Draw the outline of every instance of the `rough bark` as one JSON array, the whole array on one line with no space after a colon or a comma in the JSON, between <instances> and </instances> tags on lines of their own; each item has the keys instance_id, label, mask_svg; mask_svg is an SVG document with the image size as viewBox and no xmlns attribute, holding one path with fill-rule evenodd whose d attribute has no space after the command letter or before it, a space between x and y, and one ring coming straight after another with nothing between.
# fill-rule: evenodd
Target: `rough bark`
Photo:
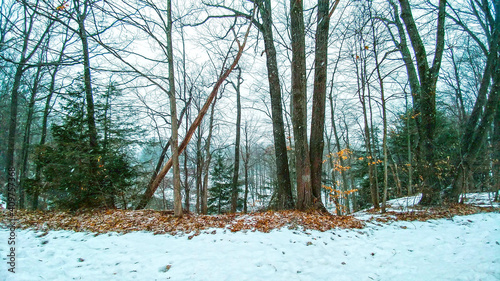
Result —
<instances>
[{"instance_id":1,"label":"rough bark","mask_svg":"<svg viewBox=\"0 0 500 281\"><path fill-rule=\"evenodd\" d=\"M315 43L315 65L314 82L313 99L311 127L310 146L311 176L311 182L313 194L317 201L321 203L321 194L322 182L321 178L322 172L323 155L324 141L323 136L325 120L326 92L328 57L328 41L330 17L329 16L329 0L318 0L317 25Z\"/></svg>"},{"instance_id":2,"label":"rough bark","mask_svg":"<svg viewBox=\"0 0 500 281\"><path fill-rule=\"evenodd\" d=\"M314 198L311 185L311 173L307 134L307 103L306 80L305 34L305 30L303 14L303 4L301 0L290 0L290 14L291 24L290 29L292 41L292 56L291 71L292 75L291 79L292 85L291 89L292 99L292 120L295 144L296 162L297 194L297 209L304 210L312 208L314 203Z\"/></svg>"},{"instance_id":3,"label":"rough bark","mask_svg":"<svg viewBox=\"0 0 500 281\"><path fill-rule=\"evenodd\" d=\"M262 32L266 51L266 63L268 74L269 89L271 100L271 107L273 134L276 160L277 182L277 204L273 207L280 210L293 208L293 200L289 169L284 126L283 119L283 113L280 82L279 79L279 73L272 30L273 26L270 0L257 1L259 10L260 11L263 23L260 27L260 31Z\"/></svg>"}]
</instances>

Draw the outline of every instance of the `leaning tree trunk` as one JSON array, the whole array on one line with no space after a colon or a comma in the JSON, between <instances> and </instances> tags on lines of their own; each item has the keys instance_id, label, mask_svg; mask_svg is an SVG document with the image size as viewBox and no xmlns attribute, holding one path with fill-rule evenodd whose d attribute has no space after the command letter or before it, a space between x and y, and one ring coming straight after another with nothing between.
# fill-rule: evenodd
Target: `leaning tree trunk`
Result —
<instances>
[{"instance_id":1,"label":"leaning tree trunk","mask_svg":"<svg viewBox=\"0 0 500 281\"><path fill-rule=\"evenodd\" d=\"M213 88L210 94L195 120L194 120L186 134L186 135L179 147L179 154L186 148L192 137L196 128L200 125L203 118L207 112L211 104L215 98L221 85L233 70L236 66L243 53L247 40L250 30L251 24L249 24L245 34L243 42L241 43L236 39L238 46L238 52L233 62L221 75L218 79ZM142 209L145 207L163 179L172 166L174 160L169 159L157 176L151 185L147 188L142 197L142 198L136 207L136 209Z\"/></svg>"}]
</instances>

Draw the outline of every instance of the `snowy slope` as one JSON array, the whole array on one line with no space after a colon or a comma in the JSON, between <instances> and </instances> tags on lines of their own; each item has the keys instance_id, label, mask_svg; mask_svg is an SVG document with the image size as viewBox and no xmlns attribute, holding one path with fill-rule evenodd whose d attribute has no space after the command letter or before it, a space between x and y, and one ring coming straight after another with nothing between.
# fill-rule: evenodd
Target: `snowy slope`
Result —
<instances>
[{"instance_id":1,"label":"snowy slope","mask_svg":"<svg viewBox=\"0 0 500 281\"><path fill-rule=\"evenodd\" d=\"M338 230L323 232L316 231L276 230L270 233L250 232L224 233L221 229L205 231L189 240L189 235L175 236L136 232L122 235L113 233L96 236L90 233L77 233L69 231L51 231L47 233L18 229L16 245L17 265L15 275L7 272L6 256L8 231L0 228L0 280L208 280L418 280L500 280L500 213L487 213L423 222L397 222L381 225L370 224L362 230Z\"/></svg>"}]
</instances>

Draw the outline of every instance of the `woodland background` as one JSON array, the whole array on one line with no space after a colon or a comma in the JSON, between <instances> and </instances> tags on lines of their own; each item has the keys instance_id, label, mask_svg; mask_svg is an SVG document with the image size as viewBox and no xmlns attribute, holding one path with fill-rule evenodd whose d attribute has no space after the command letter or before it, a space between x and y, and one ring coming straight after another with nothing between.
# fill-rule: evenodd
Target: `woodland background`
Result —
<instances>
[{"instance_id":1,"label":"woodland background","mask_svg":"<svg viewBox=\"0 0 500 281\"><path fill-rule=\"evenodd\" d=\"M500 1L474 0L452 1L439 0L313 1L172 1L136 0L129 1L85 0L52 1L40 0L0 0L0 162L4 200L7 196L7 168L16 168L17 207L23 209L137 208L172 209L179 216L186 211L201 213L247 212L265 209L333 209L338 214L345 214L370 206L385 208L387 199L422 193L421 205L436 205L457 201L461 193L472 191L496 191L497 200L500 181L500 65L499 60L500 20Z\"/></svg>"}]
</instances>

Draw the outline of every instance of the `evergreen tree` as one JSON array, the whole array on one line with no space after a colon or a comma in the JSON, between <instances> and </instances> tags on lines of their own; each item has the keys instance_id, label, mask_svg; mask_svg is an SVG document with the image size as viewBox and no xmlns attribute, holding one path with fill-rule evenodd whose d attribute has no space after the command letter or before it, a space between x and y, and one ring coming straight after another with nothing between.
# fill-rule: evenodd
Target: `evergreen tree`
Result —
<instances>
[{"instance_id":1,"label":"evergreen tree","mask_svg":"<svg viewBox=\"0 0 500 281\"><path fill-rule=\"evenodd\" d=\"M436 116L436 134L434 143L435 151L434 150L436 162L434 164L436 170L435 173L442 186L450 186L454 160L459 158L459 151L458 146L460 129L459 124L453 117L449 116L441 110L438 110ZM408 173L408 138L410 138L411 155L418 155L416 151L418 138L415 116L410 111L401 115L395 123L395 129L390 132L388 138L388 144L392 157L399 167L403 167L405 173ZM408 176L400 177L402 186L406 187L409 180ZM414 175L412 182L416 184L423 184L418 176ZM412 159L412 162L415 163L417 159ZM415 191L421 192L420 188Z\"/></svg>"},{"instance_id":2,"label":"evergreen tree","mask_svg":"<svg viewBox=\"0 0 500 281\"><path fill-rule=\"evenodd\" d=\"M215 154L215 165L211 173L212 181L212 187L208 188L209 193L208 204L208 212L212 214L215 213L221 214L219 213L229 212L231 205L232 175L232 167L225 163L222 153L219 152Z\"/></svg>"},{"instance_id":3,"label":"evergreen tree","mask_svg":"<svg viewBox=\"0 0 500 281\"><path fill-rule=\"evenodd\" d=\"M34 186L45 186L44 190L49 196L49 200L55 207L69 209L105 207L110 208L116 207L118 198L122 198L121 207L128 207L124 192L133 185L136 176L129 157L124 150L128 143L124 136L126 131L117 124L112 123L109 100L112 91L110 87L104 96L104 102L99 99L96 103L96 108L100 114L98 120L99 137L103 139L95 149L89 145L89 133L87 123L87 118L83 87L78 87L62 98L62 108L65 114L60 122L53 124L51 128L53 141L37 148L37 160L43 166L44 184L35 183ZM92 163L97 161L98 165L96 173L91 173Z\"/></svg>"}]
</instances>

